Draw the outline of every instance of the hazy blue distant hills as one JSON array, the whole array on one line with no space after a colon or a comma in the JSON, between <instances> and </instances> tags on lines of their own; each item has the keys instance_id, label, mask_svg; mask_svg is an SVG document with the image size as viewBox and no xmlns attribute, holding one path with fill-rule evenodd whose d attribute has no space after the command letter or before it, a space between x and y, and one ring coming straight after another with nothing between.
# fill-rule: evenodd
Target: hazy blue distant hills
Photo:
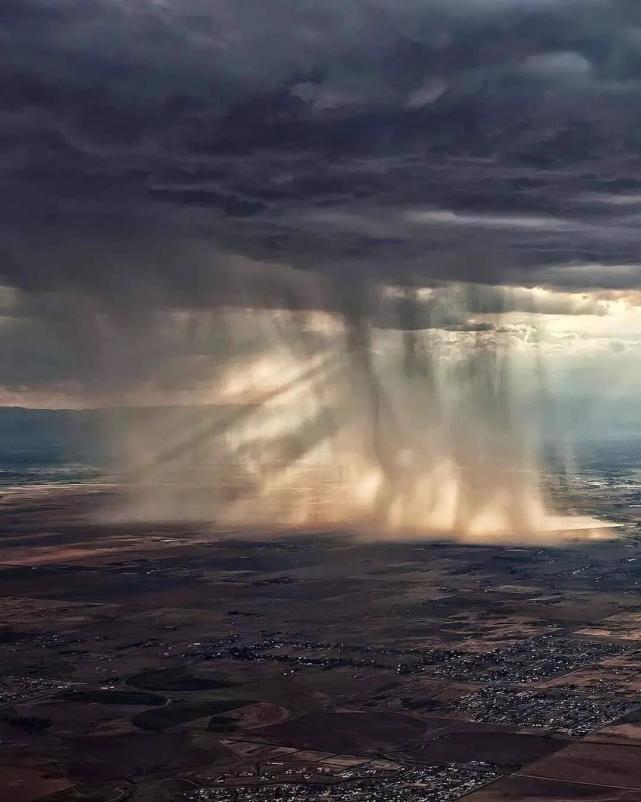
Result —
<instances>
[{"instance_id":1,"label":"hazy blue distant hills","mask_svg":"<svg viewBox=\"0 0 641 802\"><path fill-rule=\"evenodd\" d=\"M104 472L111 473L115 463L109 449L114 433L135 431L138 424L171 434L178 427L186 427L192 431L201 432L205 443L211 423L211 432L220 431L220 423L229 415L231 420L239 407L204 405L189 407L123 407L107 409L69 410L28 409L19 407L0 407L0 486L39 482L84 481ZM636 415L626 408L608 410L611 414L590 414L587 409L578 414L574 405L560 405L548 443L541 444L546 460L553 470L564 439L574 456L576 469L586 468L618 471L641 465L641 428Z\"/></svg>"},{"instance_id":2,"label":"hazy blue distant hills","mask_svg":"<svg viewBox=\"0 0 641 802\"><path fill-rule=\"evenodd\" d=\"M0 407L0 463L5 464L28 463L36 461L61 461L95 459L99 456L99 437L101 410L58 410L28 409L17 407Z\"/></svg>"},{"instance_id":3,"label":"hazy blue distant hills","mask_svg":"<svg viewBox=\"0 0 641 802\"><path fill-rule=\"evenodd\" d=\"M0 407L0 485L55 481L74 481L83 477L91 477L104 471L111 472L114 465L111 449L116 433L136 431L136 425L170 433L178 426L188 426L206 435L211 422L213 431L217 423L239 408L230 406L203 405L190 407L119 407L107 409L65 410L32 409L17 407Z\"/></svg>"}]
</instances>

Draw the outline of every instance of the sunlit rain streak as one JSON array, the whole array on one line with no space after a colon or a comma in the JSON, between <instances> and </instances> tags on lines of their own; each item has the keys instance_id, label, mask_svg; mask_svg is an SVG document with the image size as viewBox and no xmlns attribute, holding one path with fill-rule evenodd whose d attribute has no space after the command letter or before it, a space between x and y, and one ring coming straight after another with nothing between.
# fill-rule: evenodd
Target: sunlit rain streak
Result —
<instances>
[{"instance_id":1,"label":"sunlit rain streak","mask_svg":"<svg viewBox=\"0 0 641 802\"><path fill-rule=\"evenodd\" d=\"M216 406L175 408L150 423L127 430L120 439L130 492L121 516L141 519L210 521L216 525L295 528L340 527L366 537L449 537L464 540L555 540L564 532L598 530L600 525L588 518L556 515L546 502L536 444L541 434L527 417L514 385L510 336L498 325L499 315L475 311L483 307L470 287L433 290L391 288L348 298L345 306L328 311L228 309L220 312L219 322L234 338L251 329L256 335L254 348L229 358L216 368Z\"/></svg>"}]
</instances>

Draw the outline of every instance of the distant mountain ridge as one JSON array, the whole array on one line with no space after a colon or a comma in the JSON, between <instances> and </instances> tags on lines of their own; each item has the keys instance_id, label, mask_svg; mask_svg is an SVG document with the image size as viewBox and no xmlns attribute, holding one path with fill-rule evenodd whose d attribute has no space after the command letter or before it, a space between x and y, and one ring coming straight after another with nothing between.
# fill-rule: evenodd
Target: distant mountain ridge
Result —
<instances>
[{"instance_id":1,"label":"distant mountain ridge","mask_svg":"<svg viewBox=\"0 0 641 802\"><path fill-rule=\"evenodd\" d=\"M154 418L161 422L166 418L169 422L178 412L191 413L197 416L217 415L238 408L233 405L207 405L179 406L119 407L90 409L38 409L15 406L0 407L0 465L40 462L62 463L71 461L101 463L108 457L104 444L108 434L118 430L125 425L130 426L138 420L148 422Z\"/></svg>"}]
</instances>

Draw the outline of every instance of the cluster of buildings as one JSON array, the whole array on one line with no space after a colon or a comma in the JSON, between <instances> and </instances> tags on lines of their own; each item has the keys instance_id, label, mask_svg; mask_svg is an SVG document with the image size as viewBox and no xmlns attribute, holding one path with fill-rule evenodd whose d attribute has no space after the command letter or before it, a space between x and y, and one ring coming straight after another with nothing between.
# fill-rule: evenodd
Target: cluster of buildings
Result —
<instances>
[{"instance_id":1,"label":"cluster of buildings","mask_svg":"<svg viewBox=\"0 0 641 802\"><path fill-rule=\"evenodd\" d=\"M6 675L0 678L0 704L9 705L46 697L55 692L67 690L72 684L55 678L15 675Z\"/></svg>"},{"instance_id":2,"label":"cluster of buildings","mask_svg":"<svg viewBox=\"0 0 641 802\"><path fill-rule=\"evenodd\" d=\"M464 714L467 720L514 726L539 727L575 736L583 736L620 717L635 706L629 699L615 694L601 694L593 692L586 694L554 691L548 692L515 689L488 685L451 703L451 709Z\"/></svg>"},{"instance_id":3,"label":"cluster of buildings","mask_svg":"<svg viewBox=\"0 0 641 802\"><path fill-rule=\"evenodd\" d=\"M318 642L283 636L274 632L255 642L241 643L235 634L202 648L198 656L208 659L235 659L243 661L268 661L284 663L294 666L312 666L322 668L346 667L395 669L397 673L405 675L429 673L433 677L458 681L516 683L530 683L544 680L573 671L622 652L624 648L617 644L583 640L547 635L530 638L509 646L485 653L470 652L454 649L371 647L338 642Z\"/></svg>"},{"instance_id":4,"label":"cluster of buildings","mask_svg":"<svg viewBox=\"0 0 641 802\"><path fill-rule=\"evenodd\" d=\"M190 790L183 795L184 802L268 802L320 802L324 800L339 800L343 802L452 802L479 787L489 783L501 776L501 770L489 763L471 762L464 764L452 763L422 767L403 767L393 777L377 778L365 776L333 783L296 782L282 783L253 781L247 784L215 785Z\"/></svg>"}]
</instances>

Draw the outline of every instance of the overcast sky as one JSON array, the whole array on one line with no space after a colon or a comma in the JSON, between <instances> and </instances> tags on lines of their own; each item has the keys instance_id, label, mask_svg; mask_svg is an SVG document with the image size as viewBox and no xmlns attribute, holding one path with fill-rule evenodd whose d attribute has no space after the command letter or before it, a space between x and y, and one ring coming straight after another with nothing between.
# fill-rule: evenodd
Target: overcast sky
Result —
<instances>
[{"instance_id":1,"label":"overcast sky","mask_svg":"<svg viewBox=\"0 0 641 802\"><path fill-rule=\"evenodd\" d=\"M0 402L58 405L163 399L152 367L166 362L165 389L188 391L188 379L231 349L250 346L216 325L221 306L340 308L344 301L390 285L436 288L453 280L510 289L500 297L490 288L485 307L453 305L450 292L423 308L425 328L474 331L498 323L490 315L507 312L516 338L537 309L548 319L546 341L551 352L620 360L629 370L641 337L637 290L641 288L641 4L636 0L3 0L0 4L0 220Z\"/></svg>"}]
</instances>

